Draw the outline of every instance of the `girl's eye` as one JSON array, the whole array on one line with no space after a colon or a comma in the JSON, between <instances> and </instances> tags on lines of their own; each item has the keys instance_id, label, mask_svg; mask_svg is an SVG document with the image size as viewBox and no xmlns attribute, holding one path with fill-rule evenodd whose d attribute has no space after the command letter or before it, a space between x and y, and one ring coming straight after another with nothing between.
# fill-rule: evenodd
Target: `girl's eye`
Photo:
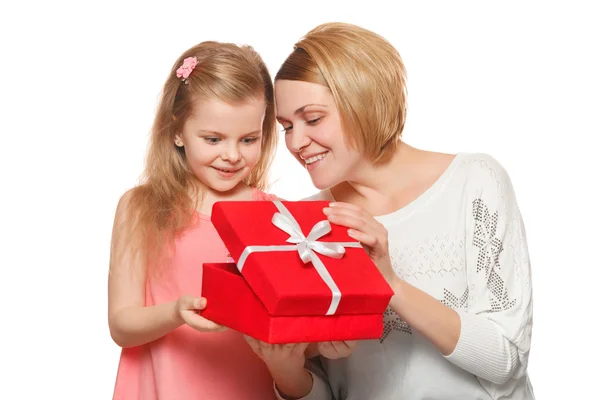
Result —
<instances>
[{"instance_id":1,"label":"girl's eye","mask_svg":"<svg viewBox=\"0 0 600 400\"><path fill-rule=\"evenodd\" d=\"M291 125L287 127L283 127L282 132L285 133L289 132L293 127L292 125Z\"/></svg>"},{"instance_id":2,"label":"girl's eye","mask_svg":"<svg viewBox=\"0 0 600 400\"><path fill-rule=\"evenodd\" d=\"M205 137L204 139L208 144L212 144L213 145L218 143L221 139L217 137Z\"/></svg>"},{"instance_id":3,"label":"girl's eye","mask_svg":"<svg viewBox=\"0 0 600 400\"><path fill-rule=\"evenodd\" d=\"M254 143L259 139L256 137L252 137L250 138L246 138L242 139L242 142L245 144L250 144Z\"/></svg>"},{"instance_id":4,"label":"girl's eye","mask_svg":"<svg viewBox=\"0 0 600 400\"><path fill-rule=\"evenodd\" d=\"M311 120L306 121L306 124L309 125L316 125L322 118L323 117L319 117Z\"/></svg>"}]
</instances>

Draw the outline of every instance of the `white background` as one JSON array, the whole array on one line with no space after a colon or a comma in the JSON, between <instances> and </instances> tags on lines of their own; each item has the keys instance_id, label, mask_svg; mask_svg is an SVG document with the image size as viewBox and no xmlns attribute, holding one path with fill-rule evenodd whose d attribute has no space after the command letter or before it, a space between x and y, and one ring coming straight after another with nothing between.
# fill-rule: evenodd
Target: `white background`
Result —
<instances>
[{"instance_id":1,"label":"white background","mask_svg":"<svg viewBox=\"0 0 600 400\"><path fill-rule=\"evenodd\" d=\"M142 170L149 129L161 86L179 54L199 41L214 40L251 44L262 54L273 75L302 34L324 21L353 22L382 34L398 48L408 69L409 113L404 139L413 146L447 152L488 152L498 159L510 173L527 228L533 271L535 313L530 373L537 399L591 399L598 383L598 334L594 328L598 314L600 226L597 189L600 88L600 15L590 2L437 2L423 1L383 3L371 0L360 3L319 1L230 4L226 2L172 1L160 3L39 1L0 6L0 185L0 294L1 298L0 399L111 399L119 353L108 332L106 287L110 236L115 207L122 192L135 185ZM281 145L274 169L274 193L295 200L315 192L306 174Z\"/></svg>"}]
</instances>

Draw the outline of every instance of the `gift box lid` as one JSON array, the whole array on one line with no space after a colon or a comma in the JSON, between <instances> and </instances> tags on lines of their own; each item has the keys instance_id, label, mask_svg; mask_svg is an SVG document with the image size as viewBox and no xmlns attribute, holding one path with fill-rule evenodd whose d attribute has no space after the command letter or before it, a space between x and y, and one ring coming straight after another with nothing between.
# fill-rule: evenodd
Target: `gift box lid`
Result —
<instances>
[{"instance_id":1,"label":"gift box lid","mask_svg":"<svg viewBox=\"0 0 600 400\"><path fill-rule=\"evenodd\" d=\"M328 202L322 201L226 201L214 203L211 220L245 279L271 315L320 315L381 314L385 311L393 292L360 244L348 236L346 227L330 224L323 213L323 208L328 207Z\"/></svg>"}]
</instances>

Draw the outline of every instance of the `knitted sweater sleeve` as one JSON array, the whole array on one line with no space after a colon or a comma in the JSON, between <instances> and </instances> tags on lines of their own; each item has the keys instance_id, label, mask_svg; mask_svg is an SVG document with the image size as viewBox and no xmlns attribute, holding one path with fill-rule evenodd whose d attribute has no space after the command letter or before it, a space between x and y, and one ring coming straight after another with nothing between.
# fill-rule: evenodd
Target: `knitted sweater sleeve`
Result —
<instances>
[{"instance_id":1,"label":"knitted sweater sleeve","mask_svg":"<svg viewBox=\"0 0 600 400\"><path fill-rule=\"evenodd\" d=\"M461 330L457 346L446 359L478 377L483 386L492 391L513 379L520 379L526 372L530 344L532 323L532 295L530 265L525 230L510 178L502 166L490 156L484 156L477 162L468 184L471 188L466 218L467 228L467 260L468 302L466 311L460 312Z\"/></svg>"}]
</instances>

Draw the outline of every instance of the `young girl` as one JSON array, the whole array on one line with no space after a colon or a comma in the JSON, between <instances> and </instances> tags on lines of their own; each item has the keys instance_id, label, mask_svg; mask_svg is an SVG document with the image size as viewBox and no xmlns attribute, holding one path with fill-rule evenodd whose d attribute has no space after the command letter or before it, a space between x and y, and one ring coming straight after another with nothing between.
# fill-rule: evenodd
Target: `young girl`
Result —
<instances>
[{"instance_id":1,"label":"young girl","mask_svg":"<svg viewBox=\"0 0 600 400\"><path fill-rule=\"evenodd\" d=\"M213 42L204 42L188 50L176 61L165 84L152 131L143 184L125 193L118 204L112 238L109 283L109 326L114 341L123 348L116 380L114 399L130 400L175 399L263 400L274 397L272 380L264 364L252 351L239 333L226 330L196 313L207 305L201 295L203 262L224 262L228 260L227 251L210 221L211 207L218 200L271 200L263 191L267 180L267 171L276 147L273 89L271 78L260 56L251 47Z\"/></svg>"},{"instance_id":2,"label":"young girl","mask_svg":"<svg viewBox=\"0 0 600 400\"><path fill-rule=\"evenodd\" d=\"M269 346L249 340L256 352L267 362L283 398L355 400L494 399L534 399L527 372L532 326L532 296L530 267L525 230L510 179L504 168L491 156L484 154L445 154L417 149L401 141L406 115L406 85L404 64L394 47L377 34L352 25L332 23L319 26L303 37L275 77L277 116L285 131L288 150L305 166L315 186L323 190L312 198L332 201L324 211L332 223L348 226L350 235L361 242L395 292L384 318L384 331L380 340L362 341L354 348L338 346L330 352L334 357L321 358L324 369L321 374L304 371L303 345Z\"/></svg>"}]
</instances>

